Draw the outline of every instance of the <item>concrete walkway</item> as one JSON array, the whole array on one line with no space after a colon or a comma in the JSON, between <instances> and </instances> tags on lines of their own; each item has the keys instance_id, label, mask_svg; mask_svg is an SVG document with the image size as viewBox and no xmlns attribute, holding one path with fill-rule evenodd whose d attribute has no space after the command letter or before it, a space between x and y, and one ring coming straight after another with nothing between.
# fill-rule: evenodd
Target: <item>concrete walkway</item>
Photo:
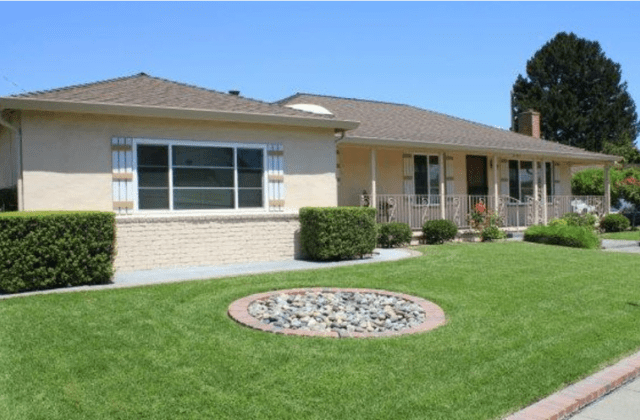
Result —
<instances>
[{"instance_id":1,"label":"concrete walkway","mask_svg":"<svg viewBox=\"0 0 640 420\"><path fill-rule=\"evenodd\" d=\"M569 418L576 420L635 420L640 419L640 378L635 380L623 386L614 392L603 397L585 408L575 415Z\"/></svg>"},{"instance_id":2,"label":"concrete walkway","mask_svg":"<svg viewBox=\"0 0 640 420\"><path fill-rule=\"evenodd\" d=\"M639 241L635 240L619 240L603 239L602 242L603 249L606 251L615 252L640 253L640 248ZM637 418L640 419L640 414Z\"/></svg>"},{"instance_id":3,"label":"concrete walkway","mask_svg":"<svg viewBox=\"0 0 640 420\"><path fill-rule=\"evenodd\" d=\"M269 262L243 263L230 265L169 268L164 268L120 273L116 272L112 284L82 286L5 295L0 295L0 300L34 295L112 289L185 281L265 273L317 269L397 260L422 255L420 252L408 249L375 249L374 254L359 259L333 262L318 262L298 260L289 260Z\"/></svg>"}]
</instances>

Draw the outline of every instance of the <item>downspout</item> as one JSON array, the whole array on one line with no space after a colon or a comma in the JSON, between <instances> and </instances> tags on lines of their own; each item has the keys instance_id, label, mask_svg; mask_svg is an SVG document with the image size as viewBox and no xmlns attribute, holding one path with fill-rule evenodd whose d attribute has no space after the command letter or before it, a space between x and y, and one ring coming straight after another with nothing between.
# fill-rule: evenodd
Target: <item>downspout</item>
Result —
<instances>
[{"instance_id":1,"label":"downspout","mask_svg":"<svg viewBox=\"0 0 640 420\"><path fill-rule=\"evenodd\" d=\"M2 113L5 110L0 109L0 125L1 125L14 132L16 142L18 146L17 173L17 189L18 207L18 211L24 210L24 202L23 179L23 152L21 131L20 127L15 126L3 118Z\"/></svg>"}]
</instances>

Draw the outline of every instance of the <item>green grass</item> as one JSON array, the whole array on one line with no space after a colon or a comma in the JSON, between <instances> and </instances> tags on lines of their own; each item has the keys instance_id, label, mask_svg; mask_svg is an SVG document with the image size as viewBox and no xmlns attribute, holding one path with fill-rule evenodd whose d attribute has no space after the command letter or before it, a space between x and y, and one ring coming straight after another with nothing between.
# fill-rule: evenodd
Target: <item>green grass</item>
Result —
<instances>
[{"instance_id":1,"label":"green grass","mask_svg":"<svg viewBox=\"0 0 640 420\"><path fill-rule=\"evenodd\" d=\"M128 289L24 297L0 301L0 414L5 419L498 419L594 372L640 348L640 290L637 279L640 257L633 255L524 243L430 245L423 257L387 263L192 282ZM436 302L444 309L449 323L431 332L384 339L344 340L279 336L243 328L225 315L229 304L242 296L268 290L305 286L370 287L413 294Z\"/></svg>"},{"instance_id":2,"label":"green grass","mask_svg":"<svg viewBox=\"0 0 640 420\"><path fill-rule=\"evenodd\" d=\"M602 233L601 236L604 239L610 239L631 240L635 240L640 241L640 231L626 231L622 232L618 232Z\"/></svg>"}]
</instances>

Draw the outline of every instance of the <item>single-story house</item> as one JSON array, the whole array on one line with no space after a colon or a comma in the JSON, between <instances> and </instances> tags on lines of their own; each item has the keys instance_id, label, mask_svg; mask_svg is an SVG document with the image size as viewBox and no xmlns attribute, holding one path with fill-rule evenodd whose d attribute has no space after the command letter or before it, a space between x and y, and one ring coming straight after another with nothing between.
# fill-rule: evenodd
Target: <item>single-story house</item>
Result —
<instances>
[{"instance_id":1,"label":"single-story house","mask_svg":"<svg viewBox=\"0 0 640 420\"><path fill-rule=\"evenodd\" d=\"M162 267L208 265L289 258L297 254L298 209L305 206L376 205L379 221L403 221L418 229L426 219L449 218L464 228L468 211L479 200L504 215L507 226L523 226L540 222L575 209L607 213L608 197L571 197L570 168L578 164L612 165L618 158L539 139L539 114L532 112L519 116L527 134L520 134L405 105L300 93L273 104L241 97L237 91L223 93L142 74L134 76L0 98L0 189L17 188L19 210L96 210L117 212L117 270L135 270Z\"/></svg>"}]
</instances>

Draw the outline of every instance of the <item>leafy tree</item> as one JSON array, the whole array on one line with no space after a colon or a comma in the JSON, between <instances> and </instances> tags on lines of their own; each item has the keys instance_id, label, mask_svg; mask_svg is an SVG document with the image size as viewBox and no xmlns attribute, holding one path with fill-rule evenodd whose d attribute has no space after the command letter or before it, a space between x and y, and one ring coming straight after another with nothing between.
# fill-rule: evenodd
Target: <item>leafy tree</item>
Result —
<instances>
[{"instance_id":1,"label":"leafy tree","mask_svg":"<svg viewBox=\"0 0 640 420\"><path fill-rule=\"evenodd\" d=\"M633 144L636 139L640 125L634 101L627 91L627 82L621 82L621 70L619 64L606 57L598 42L580 38L573 33L560 32L535 53L526 66L527 77L518 76L513 87L513 111L515 116L531 108L541 113L541 133L543 138L592 151L601 152L605 150L624 154L625 158L640 159L637 148ZM517 130L517 118L513 128Z\"/></svg>"},{"instance_id":2,"label":"leafy tree","mask_svg":"<svg viewBox=\"0 0 640 420\"><path fill-rule=\"evenodd\" d=\"M610 169L609 176L611 187L611 204L615 205L621 197L640 208L640 168L624 168L617 166ZM604 195L604 170L600 168L593 168L580 171L574 174L571 181L572 194L577 195Z\"/></svg>"}]
</instances>

